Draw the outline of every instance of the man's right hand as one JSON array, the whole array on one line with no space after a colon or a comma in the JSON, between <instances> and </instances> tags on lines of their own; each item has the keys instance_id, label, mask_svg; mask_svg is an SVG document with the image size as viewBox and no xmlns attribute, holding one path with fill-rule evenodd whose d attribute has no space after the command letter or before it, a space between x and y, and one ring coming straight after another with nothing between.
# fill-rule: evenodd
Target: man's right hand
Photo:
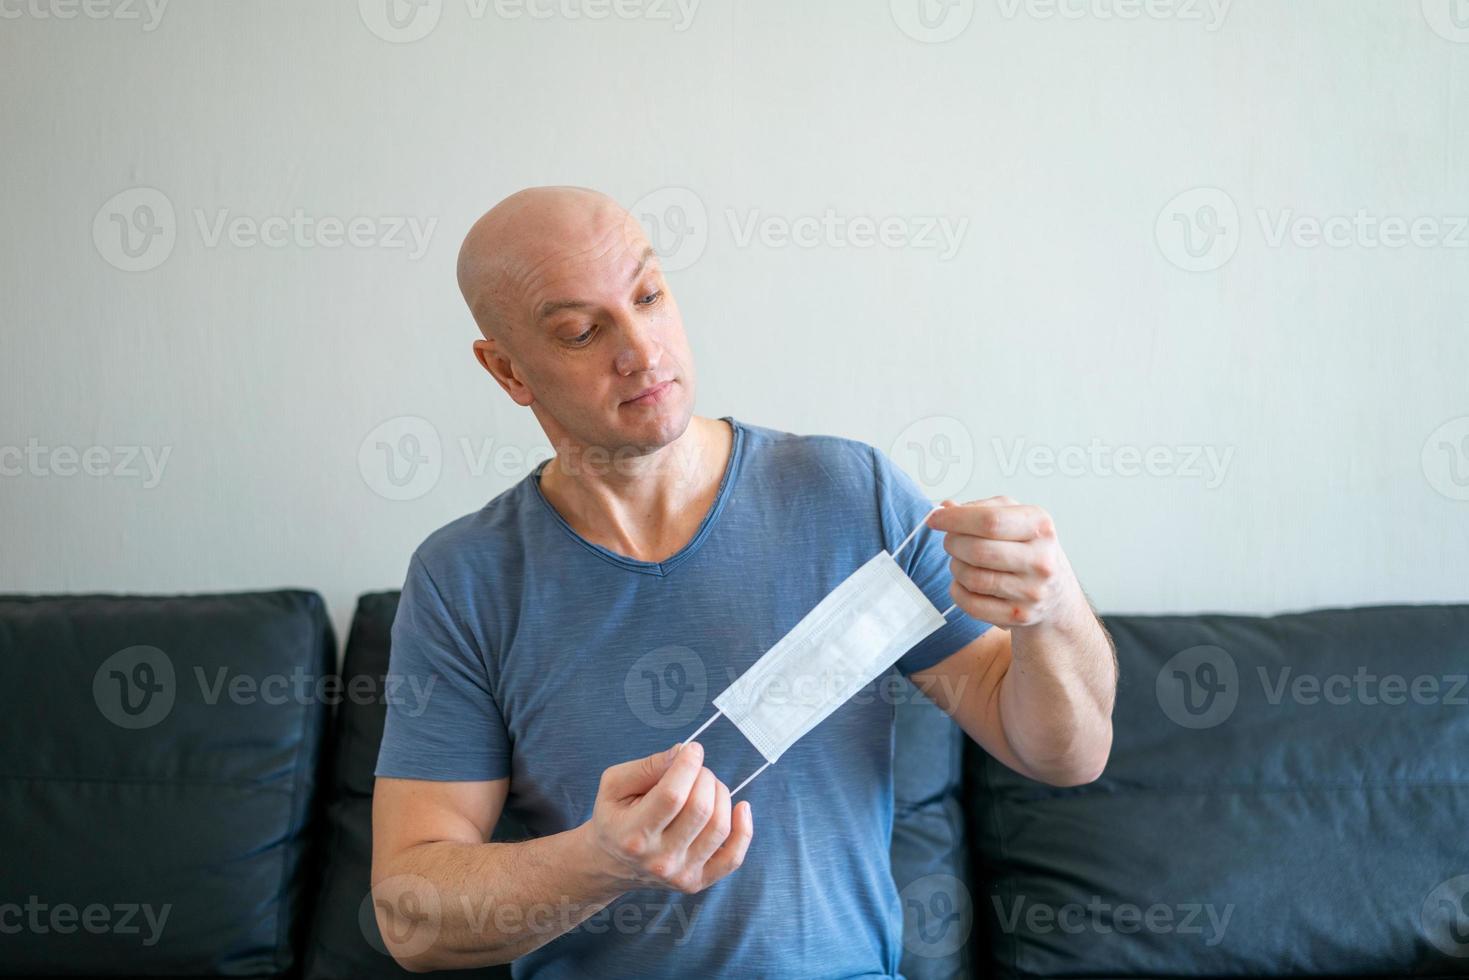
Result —
<instances>
[{"instance_id":1,"label":"man's right hand","mask_svg":"<svg viewBox=\"0 0 1469 980\"><path fill-rule=\"evenodd\" d=\"M690 894L702 891L737 869L742 863L753 834L753 816L748 800L731 809L730 791L703 763L703 748L693 741L650 756L610 767L603 772L591 820L584 827L607 873L630 886L662 887Z\"/></svg>"}]
</instances>

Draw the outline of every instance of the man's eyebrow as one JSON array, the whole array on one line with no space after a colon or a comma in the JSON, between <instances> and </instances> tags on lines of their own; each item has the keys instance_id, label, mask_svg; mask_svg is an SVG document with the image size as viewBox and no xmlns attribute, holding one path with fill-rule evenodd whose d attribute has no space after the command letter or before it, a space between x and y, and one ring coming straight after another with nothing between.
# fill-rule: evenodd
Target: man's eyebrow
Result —
<instances>
[{"instance_id":1,"label":"man's eyebrow","mask_svg":"<svg viewBox=\"0 0 1469 980\"><path fill-rule=\"evenodd\" d=\"M534 318L537 322L561 310L583 308L593 305L585 300L547 300L540 304ZM633 282L642 274L648 263L656 254L654 249L650 244L644 250L638 264L628 278L628 282Z\"/></svg>"}]
</instances>

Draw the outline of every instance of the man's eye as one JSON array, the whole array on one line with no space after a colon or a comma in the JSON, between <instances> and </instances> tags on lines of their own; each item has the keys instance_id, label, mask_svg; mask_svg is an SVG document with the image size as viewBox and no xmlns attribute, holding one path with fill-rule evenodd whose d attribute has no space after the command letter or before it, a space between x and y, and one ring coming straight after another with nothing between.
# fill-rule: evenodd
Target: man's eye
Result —
<instances>
[{"instance_id":1,"label":"man's eye","mask_svg":"<svg viewBox=\"0 0 1469 980\"><path fill-rule=\"evenodd\" d=\"M638 303L641 305L651 305L656 302L662 297L662 290L657 290L639 298Z\"/></svg>"},{"instance_id":2,"label":"man's eye","mask_svg":"<svg viewBox=\"0 0 1469 980\"><path fill-rule=\"evenodd\" d=\"M595 326L592 326L582 333L574 337L569 338L567 342L574 346L581 346L590 341L595 331Z\"/></svg>"}]
</instances>

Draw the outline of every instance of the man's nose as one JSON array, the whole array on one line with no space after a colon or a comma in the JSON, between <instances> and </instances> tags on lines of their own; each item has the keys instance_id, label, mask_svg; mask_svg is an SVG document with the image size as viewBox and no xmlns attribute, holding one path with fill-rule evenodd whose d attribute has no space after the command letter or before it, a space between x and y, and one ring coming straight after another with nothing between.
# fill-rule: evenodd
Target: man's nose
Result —
<instances>
[{"instance_id":1,"label":"man's nose","mask_svg":"<svg viewBox=\"0 0 1469 980\"><path fill-rule=\"evenodd\" d=\"M624 314L618 318L619 334L622 344L616 356L616 371L624 376L657 370L663 350L654 328L634 315Z\"/></svg>"}]
</instances>

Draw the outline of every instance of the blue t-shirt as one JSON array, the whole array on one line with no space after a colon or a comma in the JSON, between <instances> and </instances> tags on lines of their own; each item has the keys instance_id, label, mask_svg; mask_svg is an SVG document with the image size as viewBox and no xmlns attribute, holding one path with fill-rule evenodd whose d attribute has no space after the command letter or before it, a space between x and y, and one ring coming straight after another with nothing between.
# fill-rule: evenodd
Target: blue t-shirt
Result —
<instances>
[{"instance_id":1,"label":"blue t-shirt","mask_svg":"<svg viewBox=\"0 0 1469 980\"><path fill-rule=\"evenodd\" d=\"M733 447L716 499L689 544L662 563L633 560L581 538L541 494L538 469L489 503L433 533L412 556L392 632L391 673L435 684L424 704L389 703L376 775L427 780L510 780L506 811L537 836L562 832L590 820L602 770L681 742L714 711L711 701L853 571L883 548L891 552L933 506L910 477L869 444L836 437L795 435L725 419L733 427ZM742 867L695 896L655 888L630 891L582 924L514 962L516 977L897 977L903 921L889 860L893 812L894 703L916 695L900 677L942 661L990 627L955 611L947 622L805 736L740 794L752 804L756 832ZM707 767L732 789L765 761L732 724L722 717L700 736ZM948 559L940 533L924 527L897 561L940 610L950 606ZM553 897L543 913L550 922L559 914Z\"/></svg>"}]
</instances>

